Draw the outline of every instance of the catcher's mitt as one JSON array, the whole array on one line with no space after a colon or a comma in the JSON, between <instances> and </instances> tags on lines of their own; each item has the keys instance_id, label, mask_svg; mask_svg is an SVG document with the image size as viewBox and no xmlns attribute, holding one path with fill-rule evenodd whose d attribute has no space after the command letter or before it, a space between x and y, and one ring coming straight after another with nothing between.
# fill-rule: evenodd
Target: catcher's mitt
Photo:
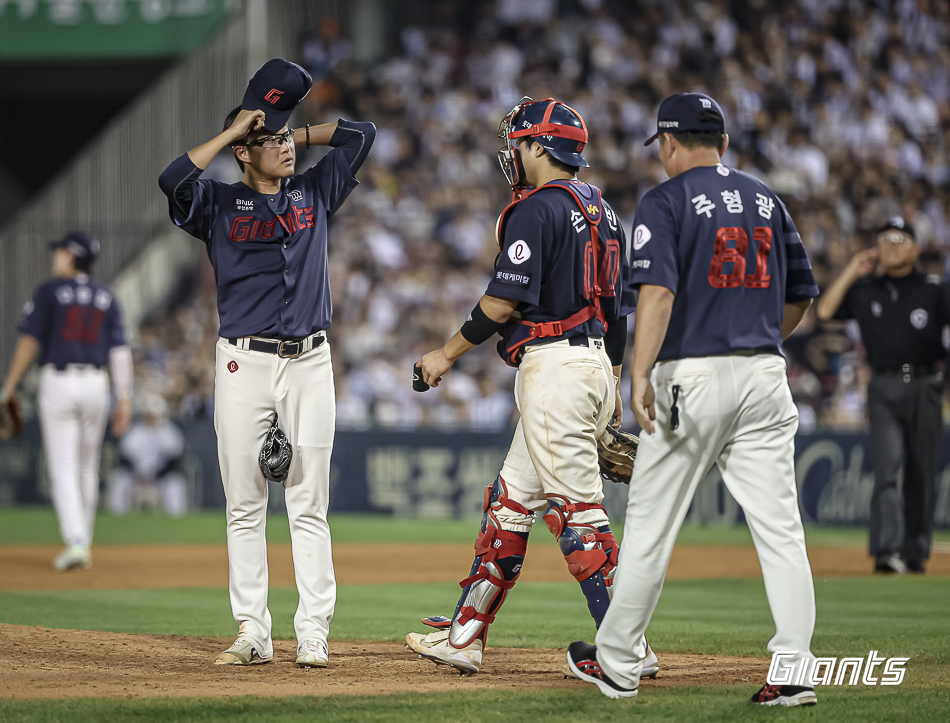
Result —
<instances>
[{"instance_id":1,"label":"catcher's mitt","mask_svg":"<svg viewBox=\"0 0 950 723\"><path fill-rule=\"evenodd\" d=\"M6 440L19 435L22 431L22 417L18 397L15 395L0 404L0 440Z\"/></svg>"},{"instance_id":2,"label":"catcher's mitt","mask_svg":"<svg viewBox=\"0 0 950 723\"><path fill-rule=\"evenodd\" d=\"M293 455L291 445L286 435L278 426L278 417L275 413L259 456L259 463L261 471L266 479L283 484L287 479Z\"/></svg>"},{"instance_id":3,"label":"catcher's mitt","mask_svg":"<svg viewBox=\"0 0 950 723\"><path fill-rule=\"evenodd\" d=\"M598 440L598 452L600 471L603 478L615 483L629 484L636 456L639 441L638 437L626 432L616 430L608 425Z\"/></svg>"}]
</instances>

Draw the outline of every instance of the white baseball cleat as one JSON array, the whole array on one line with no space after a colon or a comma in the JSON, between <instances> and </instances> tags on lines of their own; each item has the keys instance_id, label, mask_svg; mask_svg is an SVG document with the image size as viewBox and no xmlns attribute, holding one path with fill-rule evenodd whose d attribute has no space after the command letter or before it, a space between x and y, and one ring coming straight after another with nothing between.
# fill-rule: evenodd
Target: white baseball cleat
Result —
<instances>
[{"instance_id":1,"label":"white baseball cleat","mask_svg":"<svg viewBox=\"0 0 950 723\"><path fill-rule=\"evenodd\" d=\"M298 645L297 652L296 665L302 667L309 667L324 668L328 667L329 657L327 642L319 638L307 638L300 641Z\"/></svg>"},{"instance_id":2,"label":"white baseball cleat","mask_svg":"<svg viewBox=\"0 0 950 723\"><path fill-rule=\"evenodd\" d=\"M58 571L66 571L75 569L88 570L92 567L91 554L88 546L80 545L69 545L62 550L54 559L53 564L54 569Z\"/></svg>"},{"instance_id":3,"label":"white baseball cleat","mask_svg":"<svg viewBox=\"0 0 950 723\"><path fill-rule=\"evenodd\" d=\"M266 655L262 654L257 644L248 638L239 636L229 648L218 655L215 661L215 665L252 665L270 663L273 658L273 651Z\"/></svg>"},{"instance_id":4,"label":"white baseball cleat","mask_svg":"<svg viewBox=\"0 0 950 723\"><path fill-rule=\"evenodd\" d=\"M477 639L463 648L456 648L449 643L449 630L437 630L428 634L410 633L406 636L406 646L423 658L429 659L439 665L444 664L456 668L463 676L478 673L482 660L483 645L481 639Z\"/></svg>"}]
</instances>

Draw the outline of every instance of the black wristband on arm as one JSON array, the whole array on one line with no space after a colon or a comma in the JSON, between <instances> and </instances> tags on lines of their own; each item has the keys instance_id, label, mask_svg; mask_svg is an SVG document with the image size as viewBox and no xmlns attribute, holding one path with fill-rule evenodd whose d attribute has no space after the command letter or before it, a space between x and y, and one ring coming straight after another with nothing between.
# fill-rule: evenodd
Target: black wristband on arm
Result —
<instances>
[{"instance_id":1,"label":"black wristband on arm","mask_svg":"<svg viewBox=\"0 0 950 723\"><path fill-rule=\"evenodd\" d=\"M471 318L462 325L460 332L463 338L470 343L475 345L479 345L489 339L497 333L501 333L505 325L491 319L484 313L479 304L476 304L471 313Z\"/></svg>"},{"instance_id":2,"label":"black wristband on arm","mask_svg":"<svg viewBox=\"0 0 950 723\"><path fill-rule=\"evenodd\" d=\"M618 366L622 364L624 356L627 338L627 321L625 317L614 320L610 323L604 338L604 342L605 350L611 362L612 366Z\"/></svg>"}]
</instances>

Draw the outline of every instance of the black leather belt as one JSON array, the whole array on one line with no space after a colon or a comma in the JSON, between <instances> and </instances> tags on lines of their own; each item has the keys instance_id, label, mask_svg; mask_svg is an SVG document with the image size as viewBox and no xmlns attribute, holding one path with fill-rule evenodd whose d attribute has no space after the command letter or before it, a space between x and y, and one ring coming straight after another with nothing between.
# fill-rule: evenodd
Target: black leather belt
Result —
<instances>
[{"instance_id":1,"label":"black leather belt","mask_svg":"<svg viewBox=\"0 0 950 723\"><path fill-rule=\"evenodd\" d=\"M228 338L228 343L243 349L266 353L275 354L282 358L295 358L322 345L326 341L325 333L321 331L302 339L276 340L256 337Z\"/></svg>"}]
</instances>

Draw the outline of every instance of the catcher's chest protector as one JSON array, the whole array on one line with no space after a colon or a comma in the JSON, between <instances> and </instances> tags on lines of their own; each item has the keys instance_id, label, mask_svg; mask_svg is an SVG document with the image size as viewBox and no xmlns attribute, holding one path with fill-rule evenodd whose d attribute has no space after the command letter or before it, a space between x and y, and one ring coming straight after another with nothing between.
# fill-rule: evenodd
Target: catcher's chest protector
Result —
<instances>
[{"instance_id":1,"label":"catcher's chest protector","mask_svg":"<svg viewBox=\"0 0 950 723\"><path fill-rule=\"evenodd\" d=\"M512 209L527 197L548 189L561 189L569 193L577 204L587 223L589 234L584 251L584 274L583 295L590 303L566 319L537 323L519 319L511 319L505 326L502 340L498 345L498 352L507 364L514 367L519 366L524 346L529 341L540 338L555 338L593 318L600 320L606 329L607 323L601 307L601 297L615 297L619 267L620 245L617 239L605 238L601 242L599 225L603 217L603 202L598 187L574 181L557 180L549 183L512 203L504 209L498 220L497 235L499 246L503 250L505 225Z\"/></svg>"}]
</instances>

